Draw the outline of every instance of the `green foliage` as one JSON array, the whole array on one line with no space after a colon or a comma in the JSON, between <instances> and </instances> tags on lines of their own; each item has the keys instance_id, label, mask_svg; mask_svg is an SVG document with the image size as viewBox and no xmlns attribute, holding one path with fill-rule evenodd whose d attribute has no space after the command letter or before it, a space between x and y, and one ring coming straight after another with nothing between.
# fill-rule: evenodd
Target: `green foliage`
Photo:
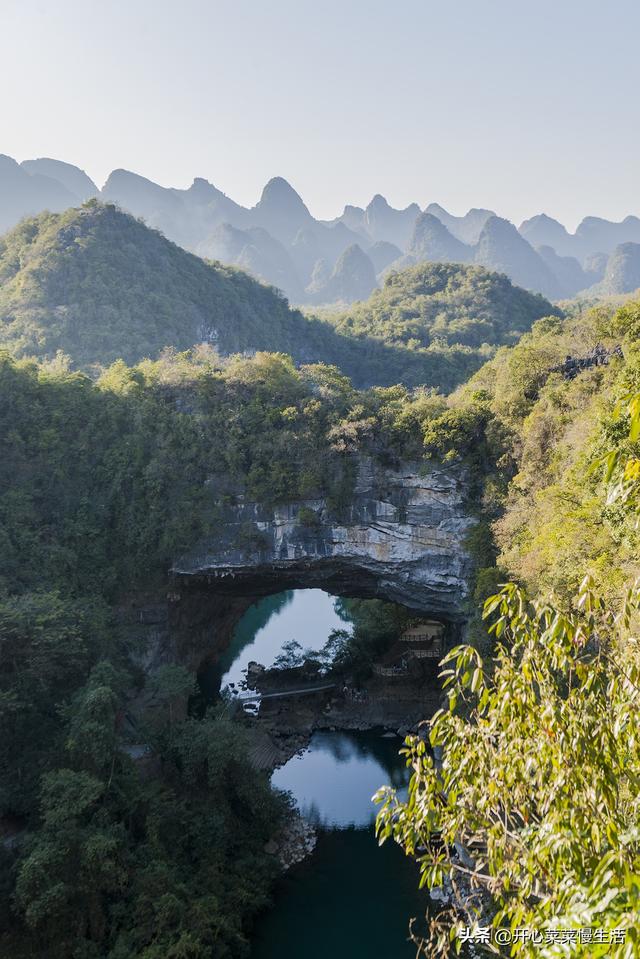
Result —
<instances>
[{"instance_id":1,"label":"green foliage","mask_svg":"<svg viewBox=\"0 0 640 959\"><path fill-rule=\"evenodd\" d=\"M349 312L334 320L339 329L344 327L358 335L384 336L388 341L428 348L437 342L452 346L464 346L477 349L486 344L499 345L516 341L519 334L530 329L534 321L555 311L544 298L515 287L505 275L491 272L483 268L459 264L426 262L388 276L382 289L365 302L356 304Z\"/></svg>"},{"instance_id":2,"label":"green foliage","mask_svg":"<svg viewBox=\"0 0 640 959\"><path fill-rule=\"evenodd\" d=\"M155 789L145 821L143 841L137 845L128 901L117 907L114 956L219 955L223 957L247 954L247 943L244 928L245 918L266 904L267 885L273 875L274 863L263 851L264 844L274 833L286 808L281 798L270 790L267 777L254 771L244 759L248 747L241 729L229 720L208 715L203 721L188 720L172 727L172 733L162 756L167 769L164 790Z\"/></svg>"},{"instance_id":3,"label":"green foliage","mask_svg":"<svg viewBox=\"0 0 640 959\"><path fill-rule=\"evenodd\" d=\"M33 811L38 783L50 760L52 748L56 748L64 734L64 724L60 710L86 676L92 663L113 649L113 643L108 633L106 607L101 599L83 600L62 597L58 592L31 591L6 599L0 606L0 809L20 815Z\"/></svg>"},{"instance_id":4,"label":"green foliage","mask_svg":"<svg viewBox=\"0 0 640 959\"><path fill-rule=\"evenodd\" d=\"M314 361L336 364L360 386L404 382L412 387L426 383L447 391L467 379L499 344L513 342L537 317L553 311L547 301L512 286L507 278L478 268L447 264L425 264L389 277L383 289L345 315L306 316L293 309L276 289L261 284L242 271L193 256L113 206L90 200L82 208L26 220L0 240L0 341L16 355L52 360L61 352L77 367L89 371L121 360L133 365L148 357L156 358L166 346L182 352L206 341L224 354L255 350L286 351L299 363Z\"/></svg>"},{"instance_id":5,"label":"green foliage","mask_svg":"<svg viewBox=\"0 0 640 959\"><path fill-rule=\"evenodd\" d=\"M467 379L500 345L516 342L520 334L529 330L540 317L556 312L547 300L512 285L507 277L481 268L459 264L427 262L388 276L382 289L373 293L369 300L355 305L343 314L325 313L326 318L345 336L379 340L391 347L409 350L421 364L421 368L413 361L402 377L402 381L414 387L423 383L448 391Z\"/></svg>"},{"instance_id":6,"label":"green foliage","mask_svg":"<svg viewBox=\"0 0 640 959\"><path fill-rule=\"evenodd\" d=\"M486 666L478 650L467 645L451 651L443 662L449 701L430 721L428 743L414 736L407 741L407 761L414 769L407 802L400 802L392 791L382 791L378 832L381 842L392 836L420 861L422 882L432 888L450 880L464 913L444 912L431 923L428 954L447 954L452 942L459 951L463 926L521 927L539 935L543 944L521 943L518 955L565 955L562 944L545 943L545 930L591 928L626 929L626 942L572 946L572 955L629 957L639 952L640 878L638 711L640 676L636 632L640 614L640 586L623 586L637 576L637 472L640 405L636 399L640 379L634 322L634 305L613 316L601 309L561 325L542 323L512 351L499 354L453 401L459 415L473 411L481 387L488 420L502 427L506 453L485 474L485 500L492 489L505 514L493 526L501 552L496 557L539 592L552 587L557 601L529 601L524 591L511 583L485 602L485 617L493 620L490 632L497 644L493 661ZM565 381L548 368L568 353L580 355L588 338L610 340L613 331L632 331L624 346L625 357ZM468 545L478 560L494 552L487 523L477 526ZM476 581L476 599L499 578L498 566L481 566ZM572 602L571 588L591 568ZM501 467L511 484L497 482Z\"/></svg>"},{"instance_id":7,"label":"green foliage","mask_svg":"<svg viewBox=\"0 0 640 959\"><path fill-rule=\"evenodd\" d=\"M221 362L209 349L195 349L190 355L169 353L133 368L117 362L95 383L60 362L47 366L0 356L0 815L17 817L29 834L12 855L3 853L1 886L15 909L0 911L0 952L13 955L64 957L237 956L246 952L246 920L265 903L275 866L263 847L279 826L284 809L271 793L266 779L246 765L247 744L228 722L211 716L200 724L182 719L193 677L177 666L163 666L144 691L155 714L140 726L153 750L154 778L148 782L122 750L124 694L133 687L130 653L108 610L124 591L142 587L164 575L170 561L204 535L215 533L224 500L241 492L268 503L313 493L348 497L354 451L337 449L331 430L362 414L357 392L334 368L309 366L297 372L288 356L264 354Z\"/></svg>"},{"instance_id":8,"label":"green foliage","mask_svg":"<svg viewBox=\"0 0 640 959\"><path fill-rule=\"evenodd\" d=\"M606 466L605 481L609 486L607 501L608 506L620 504L624 507L631 507L637 515L640 510L640 459L637 454L638 444L640 437L640 393L632 392L625 395L614 410L614 419L618 419L623 412L628 419L629 426L626 440L610 450L603 459Z\"/></svg>"},{"instance_id":9,"label":"green foliage","mask_svg":"<svg viewBox=\"0 0 640 959\"><path fill-rule=\"evenodd\" d=\"M586 568L590 569L602 593L613 599L638 572L633 523L621 500L607 504L601 470L595 466L618 442L633 452L624 436L624 415L616 418L615 409L625 395L631 394L638 379L633 303L618 312L602 307L586 312L578 312L564 320L552 317L540 319L515 347L504 348L449 399L449 409L426 425L427 451L445 459L462 459L469 465L476 509L484 523L490 524L495 541L494 572L486 561L476 562L475 604L500 583L512 577L526 585L532 594L554 592L558 602L568 603L578 588ZM571 380L550 371L568 356L583 357L599 343L610 350L622 344L624 357L613 356L608 364L585 369Z\"/></svg>"},{"instance_id":10,"label":"green foliage","mask_svg":"<svg viewBox=\"0 0 640 959\"><path fill-rule=\"evenodd\" d=\"M318 529L321 525L321 520L316 511L308 507L304 506L297 511L297 522L303 527L311 530Z\"/></svg>"},{"instance_id":11,"label":"green foliage","mask_svg":"<svg viewBox=\"0 0 640 959\"><path fill-rule=\"evenodd\" d=\"M458 646L443 661L450 706L435 715L429 725L429 744L414 736L407 739L406 756L414 771L406 803L388 789L380 791L379 840L393 836L420 864L422 883L433 889L447 879L468 891L457 900L464 913L443 913L432 923L429 954L445 954L464 926L489 922L495 927L524 927L543 936L546 929L595 927L627 929L626 944L574 947L572 955L634 956L639 949L640 871L640 836L638 832L638 787L640 783L638 699L640 672L625 652L631 617L640 605L640 590L633 588L616 616L585 581L573 612L566 614L545 603L529 603L523 592L511 584L485 603L485 615L494 619L491 629L499 643L490 677L476 649ZM524 944L518 955L563 955L562 946ZM432 749L438 748L441 758L436 762Z\"/></svg>"},{"instance_id":12,"label":"green foliage","mask_svg":"<svg viewBox=\"0 0 640 959\"><path fill-rule=\"evenodd\" d=\"M336 606L352 624L351 630L333 630L322 652L332 669L340 673L348 673L358 681L364 679L370 674L372 665L398 638L404 629L413 624L416 617L410 610L393 603L389 603L379 600L368 600L340 598Z\"/></svg>"},{"instance_id":13,"label":"green foliage","mask_svg":"<svg viewBox=\"0 0 640 959\"><path fill-rule=\"evenodd\" d=\"M131 364L149 356L156 357L167 345L183 351L202 341L214 342L221 351L231 353L249 348L292 349L310 327L309 341L323 332L319 324L308 324L275 289L260 284L238 269L208 263L182 250L153 230L111 205L103 206L91 199L81 208L58 214L44 214L24 222L0 240L0 338L17 354L52 358L59 349L72 356L77 366L108 365L120 358Z\"/></svg>"},{"instance_id":14,"label":"green foliage","mask_svg":"<svg viewBox=\"0 0 640 959\"><path fill-rule=\"evenodd\" d=\"M46 955L52 959L83 957L217 956L227 957L245 955L247 944L244 930L247 917L264 905L275 866L263 849L287 809L283 799L271 791L266 776L255 772L245 759L247 747L241 728L226 719L213 716L173 723L161 751L162 773L149 780L141 776L124 753L117 730L124 676L107 663L99 663L69 705L66 743L61 758L63 765L43 776L40 795L41 816L38 829L27 839L17 864L14 915L7 930L0 925L0 942L17 955ZM184 677L165 669L155 685L172 696L178 688L185 689Z\"/></svg>"},{"instance_id":15,"label":"green foliage","mask_svg":"<svg viewBox=\"0 0 640 959\"><path fill-rule=\"evenodd\" d=\"M122 585L164 570L168 563L210 529L223 495L241 492L266 504L325 493L337 507L349 502L355 476L354 454L367 447L384 449L384 422L377 419L378 396L367 398L369 430L357 429L348 445L343 434L363 418L358 394L329 367L306 367L297 372L289 358L278 354L258 354L252 359L232 358L225 366L204 350L188 356L168 353L155 363L147 362L133 369L115 363L96 384L80 374L12 361L5 353L0 358L0 593L23 589L33 582L51 584L75 592L112 596Z\"/></svg>"},{"instance_id":16,"label":"green foliage","mask_svg":"<svg viewBox=\"0 0 640 959\"><path fill-rule=\"evenodd\" d=\"M280 670L286 670L298 668L303 664L305 653L300 643L293 639L283 642L280 654L274 659L273 668ZM310 651L312 656L314 654Z\"/></svg>"}]
</instances>

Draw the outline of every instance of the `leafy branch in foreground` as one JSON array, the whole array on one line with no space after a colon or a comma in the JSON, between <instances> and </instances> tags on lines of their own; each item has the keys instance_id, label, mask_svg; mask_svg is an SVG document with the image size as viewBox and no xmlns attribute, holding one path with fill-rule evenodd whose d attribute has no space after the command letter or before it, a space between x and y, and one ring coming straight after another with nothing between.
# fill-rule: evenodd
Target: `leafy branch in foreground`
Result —
<instances>
[{"instance_id":1,"label":"leafy branch in foreground","mask_svg":"<svg viewBox=\"0 0 640 959\"><path fill-rule=\"evenodd\" d=\"M629 419L628 442L631 446L631 451L626 444L620 445L611 450L602 461L606 465L605 480L608 485L607 506L617 502L640 513L640 458L632 452L640 437L640 393L632 392L623 397L614 410L614 414L617 419L625 412Z\"/></svg>"},{"instance_id":2,"label":"leafy branch in foreground","mask_svg":"<svg viewBox=\"0 0 640 959\"><path fill-rule=\"evenodd\" d=\"M626 929L625 943L574 945L572 955L626 957L636 956L640 945L640 831L637 826L640 789L640 679L629 631L640 602L640 588L634 585L616 614L595 594L587 578L571 614L565 615L546 603L530 603L523 591L511 583L485 603L485 618L493 618L491 630L499 642L491 677L477 652L469 647L456 647L443 662L450 704L429 722L429 744L417 737L408 737L405 753L413 772L407 801L402 802L388 786L377 794L382 807L376 824L380 842L392 837L420 863L421 884L433 888L451 882L454 906L431 923L430 941L418 943L428 956L460 950L462 928L476 923L537 931L591 927ZM522 956L552 957L567 954L567 943L523 944L512 947Z\"/></svg>"}]
</instances>

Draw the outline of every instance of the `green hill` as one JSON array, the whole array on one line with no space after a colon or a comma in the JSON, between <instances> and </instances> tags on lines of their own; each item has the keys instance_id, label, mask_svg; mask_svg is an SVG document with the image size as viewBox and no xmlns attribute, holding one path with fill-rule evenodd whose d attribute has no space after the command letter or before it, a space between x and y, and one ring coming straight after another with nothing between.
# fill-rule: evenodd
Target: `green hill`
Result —
<instances>
[{"instance_id":1,"label":"green hill","mask_svg":"<svg viewBox=\"0 0 640 959\"><path fill-rule=\"evenodd\" d=\"M514 287L507 278L474 267L446 264L426 264L389 276L383 289L345 313L317 317L292 310L278 290L258 282L239 269L199 259L115 207L90 200L81 208L26 220L0 240L0 343L16 355L48 359L62 350L80 370L103 367L122 357L129 364L156 357L167 345L181 351L203 341L212 345L223 355L260 350L289 353L297 363L325 362L339 366L358 386L389 385L400 382L410 386L426 384L448 392L469 377L501 344L513 342L540 316L554 312L547 300Z\"/></svg>"},{"instance_id":2,"label":"green hill","mask_svg":"<svg viewBox=\"0 0 640 959\"><path fill-rule=\"evenodd\" d=\"M0 241L0 319L3 341L18 355L52 356L58 349L70 354L77 365L107 364L120 357L131 363L156 354L169 344L181 350L206 340L224 353L255 349L301 349L303 340L313 341L308 322L288 308L286 300L276 291L257 282L241 271L208 262L188 253L113 206L90 201L81 208L26 220Z\"/></svg>"},{"instance_id":3,"label":"green hill","mask_svg":"<svg viewBox=\"0 0 640 959\"><path fill-rule=\"evenodd\" d=\"M333 318L336 329L346 335L370 336L394 345L428 349L460 346L478 349L485 344L493 347L515 342L540 317L559 313L547 300L513 285L506 275L491 272L481 267L452 263L426 262L388 276L383 288L372 295L368 300Z\"/></svg>"}]
</instances>

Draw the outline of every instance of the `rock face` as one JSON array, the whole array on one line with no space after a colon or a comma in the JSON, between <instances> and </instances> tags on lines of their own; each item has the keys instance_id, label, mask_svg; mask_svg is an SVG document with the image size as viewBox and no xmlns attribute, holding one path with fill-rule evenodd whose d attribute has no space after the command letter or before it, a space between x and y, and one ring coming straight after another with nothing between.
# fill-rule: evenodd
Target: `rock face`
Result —
<instances>
[{"instance_id":1,"label":"rock face","mask_svg":"<svg viewBox=\"0 0 640 959\"><path fill-rule=\"evenodd\" d=\"M252 211L254 224L262 227L283 243L291 243L300 229L313 223L313 219L308 209L300 196L283 177L274 177L265 185L260 199Z\"/></svg>"},{"instance_id":2,"label":"rock face","mask_svg":"<svg viewBox=\"0 0 640 959\"><path fill-rule=\"evenodd\" d=\"M0 153L0 233L5 232L25 216L35 214L45 210L59 212L78 203L78 198L59 182L47 176L35 173L31 175L13 159Z\"/></svg>"},{"instance_id":3,"label":"rock face","mask_svg":"<svg viewBox=\"0 0 640 959\"><path fill-rule=\"evenodd\" d=\"M619 245L610 256L607 263L605 275L599 289L606 295L614 295L632 292L640 287L640 243L627 242Z\"/></svg>"},{"instance_id":4,"label":"rock face","mask_svg":"<svg viewBox=\"0 0 640 959\"><path fill-rule=\"evenodd\" d=\"M220 526L225 532L224 539L208 540L176 562L172 570L177 589L203 591L219 595L266 595L290 588L317 587L342 595L383 598L457 622L464 620L470 563L463 541L474 520L467 514L464 503L464 475L452 468L434 467L423 475L410 465L395 472L362 460L354 494L346 516L333 516L325 500L298 502L267 509L253 502L242 502L232 508Z\"/></svg>"},{"instance_id":5,"label":"rock face","mask_svg":"<svg viewBox=\"0 0 640 959\"><path fill-rule=\"evenodd\" d=\"M505 273L517 284L527 289L538 292L551 299L563 295L558 281L543 259L518 232L514 225L505 219L494 216L487 221L480 235L474 254L474 262L491 270Z\"/></svg>"},{"instance_id":6,"label":"rock face","mask_svg":"<svg viewBox=\"0 0 640 959\"><path fill-rule=\"evenodd\" d=\"M67 190L78 198L78 202L83 202L92 197L96 197L100 191L96 185L85 172L74 165L50 158L40 158L32 160L23 161L20 165L30 175L41 175L57 181Z\"/></svg>"},{"instance_id":7,"label":"rock face","mask_svg":"<svg viewBox=\"0 0 640 959\"><path fill-rule=\"evenodd\" d=\"M384 240L380 240L375 243L367 250L367 254L373 264L376 274L380 273L388 266L398 259L402 257L402 251L395 245Z\"/></svg>"},{"instance_id":8,"label":"rock face","mask_svg":"<svg viewBox=\"0 0 640 959\"><path fill-rule=\"evenodd\" d=\"M611 253L619 244L631 242L640 243L640 219L635 216L628 216L620 222L613 222L599 217L589 216L584 218L578 226L575 235L576 241L583 256L597 252Z\"/></svg>"},{"instance_id":9,"label":"rock face","mask_svg":"<svg viewBox=\"0 0 640 959\"><path fill-rule=\"evenodd\" d=\"M375 271L371 261L358 244L353 244L341 255L325 285L317 289L317 280L315 270L313 283L316 283L315 301L320 303L343 302L347 304L357 300L366 300L377 285Z\"/></svg>"},{"instance_id":10,"label":"rock face","mask_svg":"<svg viewBox=\"0 0 640 959\"><path fill-rule=\"evenodd\" d=\"M538 253L556 277L564 296L571 297L588 286L592 284L591 274L585 272L576 257L558 255L550 245L543 245L537 248Z\"/></svg>"},{"instance_id":11,"label":"rock face","mask_svg":"<svg viewBox=\"0 0 640 959\"><path fill-rule=\"evenodd\" d=\"M549 247L560 256L570 256L575 248L574 237L570 236L564 226L559 222L543 213L524 221L519 228L520 233L534 248Z\"/></svg>"},{"instance_id":12,"label":"rock face","mask_svg":"<svg viewBox=\"0 0 640 959\"><path fill-rule=\"evenodd\" d=\"M398 210L391 207L383 196L376 194L368 205L364 213L364 229L372 241L385 240L392 243L402 249L406 248L413 231L416 219L420 212L418 205L414 203L402 210Z\"/></svg>"},{"instance_id":13,"label":"rock face","mask_svg":"<svg viewBox=\"0 0 640 959\"><path fill-rule=\"evenodd\" d=\"M413 263L425 261L444 262L468 262L473 252L470 247L455 237L441 222L437 217L429 213L423 213L417 218L412 239L408 253L408 260Z\"/></svg>"},{"instance_id":14,"label":"rock face","mask_svg":"<svg viewBox=\"0 0 640 959\"><path fill-rule=\"evenodd\" d=\"M496 214L492 211L480 208L471 208L464 216L458 217L447 212L443 207L436 203L432 203L426 208L425 213L435 216L447 229L454 237L466 244L473 245L477 243L481 232L488 219Z\"/></svg>"},{"instance_id":15,"label":"rock face","mask_svg":"<svg viewBox=\"0 0 640 959\"><path fill-rule=\"evenodd\" d=\"M294 263L282 244L262 228L252 228L248 230L241 230L224 223L216 228L208 240L197 248L198 254L204 257L239 266L258 279L286 290L296 299L301 295Z\"/></svg>"}]
</instances>

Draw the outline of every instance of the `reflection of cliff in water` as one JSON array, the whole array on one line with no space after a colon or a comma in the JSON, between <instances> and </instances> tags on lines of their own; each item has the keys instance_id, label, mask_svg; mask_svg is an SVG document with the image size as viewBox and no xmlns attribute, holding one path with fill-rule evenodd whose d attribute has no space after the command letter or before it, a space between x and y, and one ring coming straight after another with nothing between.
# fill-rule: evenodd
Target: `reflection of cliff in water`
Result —
<instances>
[{"instance_id":1,"label":"reflection of cliff in water","mask_svg":"<svg viewBox=\"0 0 640 959\"><path fill-rule=\"evenodd\" d=\"M314 734L314 743L333 757L337 763L347 763L354 759L366 760L371 759L378 763L387 776L387 782L395 788L401 788L407 781L404 767L398 764L398 753L404 741L398 737L385 735L382 729L373 729L367 733L348 731L333 733L319 731Z\"/></svg>"},{"instance_id":2,"label":"reflection of cliff in water","mask_svg":"<svg viewBox=\"0 0 640 959\"><path fill-rule=\"evenodd\" d=\"M232 640L229 646L219 659L218 665L219 677L222 678L228 671L231 666L239 657L244 649L253 642L258 632L263 629L274 615L292 603L294 595L293 589L271 595L253 604L244 614L236 626Z\"/></svg>"},{"instance_id":3,"label":"reflection of cliff in water","mask_svg":"<svg viewBox=\"0 0 640 959\"><path fill-rule=\"evenodd\" d=\"M376 809L370 798L383 785L392 785L402 793L408 784L409 772L399 754L401 743L400 737L385 738L380 730L366 732L318 731L313 734L308 748L300 755L295 756L273 774L272 782L275 787L288 791L293 795L304 816L316 824L325 828L344 828L348 826L368 827L375 817Z\"/></svg>"},{"instance_id":4,"label":"reflection of cliff in water","mask_svg":"<svg viewBox=\"0 0 640 959\"><path fill-rule=\"evenodd\" d=\"M217 661L206 661L198 672L198 684L201 697L205 704L210 705L215 702L221 692L222 678L236 659L240 656L244 648L252 643L257 632L265 627L271 617L293 600L293 591L285 591L267 597L256 602L245 612L235 628L230 645Z\"/></svg>"},{"instance_id":5,"label":"reflection of cliff in water","mask_svg":"<svg viewBox=\"0 0 640 959\"><path fill-rule=\"evenodd\" d=\"M244 672L250 660L255 660L268 667L272 665L285 643L291 640L297 641L303 649L319 650L323 647L333 629L344 626L348 621L347 613L339 608L336 598L318 589L283 591L258 600L246 611L235 627L231 643L216 662L205 664L198 675L200 688L206 703L214 702L223 686L233 683L236 689L245 677Z\"/></svg>"}]
</instances>

